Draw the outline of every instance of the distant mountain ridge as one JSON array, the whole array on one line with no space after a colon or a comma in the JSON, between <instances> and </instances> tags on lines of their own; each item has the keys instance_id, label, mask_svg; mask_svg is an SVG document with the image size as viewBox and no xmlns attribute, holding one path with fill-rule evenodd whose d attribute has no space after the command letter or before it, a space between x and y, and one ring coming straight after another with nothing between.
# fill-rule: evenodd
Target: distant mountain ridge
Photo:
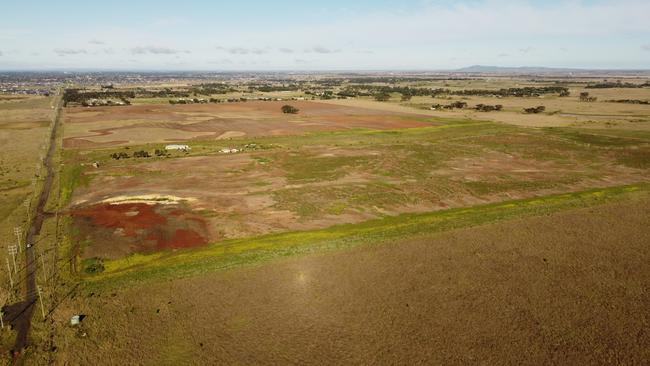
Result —
<instances>
[{"instance_id":1,"label":"distant mountain ridge","mask_svg":"<svg viewBox=\"0 0 650 366\"><path fill-rule=\"evenodd\" d=\"M525 66L517 67L505 67L481 65L474 65L454 70L455 72L466 73L493 74L573 74L583 74L606 73L621 73L625 74L630 73L636 73L640 72L645 73L650 73L650 70L615 70L593 69L565 68L539 67L529 67Z\"/></svg>"}]
</instances>

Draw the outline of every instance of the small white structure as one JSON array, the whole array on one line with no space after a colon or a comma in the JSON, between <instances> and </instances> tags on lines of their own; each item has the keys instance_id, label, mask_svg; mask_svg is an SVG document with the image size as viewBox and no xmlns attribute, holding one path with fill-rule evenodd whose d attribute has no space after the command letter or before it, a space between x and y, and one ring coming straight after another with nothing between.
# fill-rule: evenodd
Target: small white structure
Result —
<instances>
[{"instance_id":1,"label":"small white structure","mask_svg":"<svg viewBox=\"0 0 650 366\"><path fill-rule=\"evenodd\" d=\"M235 148L224 148L220 150L220 153L235 153L239 152L239 150Z\"/></svg>"},{"instance_id":2,"label":"small white structure","mask_svg":"<svg viewBox=\"0 0 650 366\"><path fill-rule=\"evenodd\" d=\"M71 317L71 319L70 324L74 326L80 324L81 319L80 315L75 315Z\"/></svg>"},{"instance_id":3,"label":"small white structure","mask_svg":"<svg viewBox=\"0 0 650 366\"><path fill-rule=\"evenodd\" d=\"M172 144L165 146L165 150L178 150L187 151L191 149L188 145Z\"/></svg>"}]
</instances>

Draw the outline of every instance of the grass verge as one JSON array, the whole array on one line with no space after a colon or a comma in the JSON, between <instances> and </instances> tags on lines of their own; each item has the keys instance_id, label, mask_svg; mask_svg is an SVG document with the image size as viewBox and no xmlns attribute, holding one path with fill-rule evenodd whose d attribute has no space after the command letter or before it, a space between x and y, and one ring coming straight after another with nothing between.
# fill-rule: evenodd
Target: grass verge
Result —
<instances>
[{"instance_id":1,"label":"grass verge","mask_svg":"<svg viewBox=\"0 0 650 366\"><path fill-rule=\"evenodd\" d=\"M104 262L104 272L83 276L89 288L112 288L147 281L190 276L235 266L258 263L279 257L353 247L358 245L425 236L448 230L485 224L497 221L550 213L562 210L592 206L612 200L650 192L650 183L640 183L635 185L621 186L519 200L419 214L407 214L368 221L363 223L339 225L320 230L274 234L251 238L227 240L203 248L161 252L145 255L137 254L122 259Z\"/></svg>"}]
</instances>

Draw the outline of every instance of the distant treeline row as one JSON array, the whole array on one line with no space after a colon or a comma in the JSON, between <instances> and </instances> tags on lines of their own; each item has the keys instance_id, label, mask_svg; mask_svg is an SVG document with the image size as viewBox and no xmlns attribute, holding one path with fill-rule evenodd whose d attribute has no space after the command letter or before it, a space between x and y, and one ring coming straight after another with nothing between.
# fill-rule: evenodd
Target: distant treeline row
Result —
<instances>
[{"instance_id":1,"label":"distant treeline row","mask_svg":"<svg viewBox=\"0 0 650 366\"><path fill-rule=\"evenodd\" d=\"M366 77L360 77L338 78L315 80L311 81L311 83L328 86L339 86L347 83L352 84L382 83L391 84L402 82L421 82L444 81L461 81L480 80L476 78L456 77L397 77L379 76L375 77L370 76Z\"/></svg>"},{"instance_id":2,"label":"distant treeline row","mask_svg":"<svg viewBox=\"0 0 650 366\"><path fill-rule=\"evenodd\" d=\"M430 96L435 97L441 95L472 96L487 96L510 97L537 97L546 94L557 94L560 96L569 96L569 91L568 87L558 86L530 87L516 88L504 88L496 90L481 89L452 90L444 88L438 88L434 89L428 88L416 88L396 86L385 86L362 85L354 87L350 87L346 89L346 94L353 97L354 91L361 92L369 92L372 94L380 94L399 93L403 95L416 96Z\"/></svg>"},{"instance_id":3,"label":"distant treeline row","mask_svg":"<svg viewBox=\"0 0 650 366\"><path fill-rule=\"evenodd\" d=\"M586 89L596 89L619 88L639 88L650 87L650 82L646 81L646 82L642 84L638 84L626 82L624 83L620 81L614 82L604 82L600 83L592 84L585 86Z\"/></svg>"},{"instance_id":4,"label":"distant treeline row","mask_svg":"<svg viewBox=\"0 0 650 366\"><path fill-rule=\"evenodd\" d=\"M195 95L203 95L207 96L215 94L226 94L237 90L231 86L227 84L221 83L204 83L202 84L195 85L190 88L189 92Z\"/></svg>"},{"instance_id":5,"label":"distant treeline row","mask_svg":"<svg viewBox=\"0 0 650 366\"><path fill-rule=\"evenodd\" d=\"M80 89L65 89L63 96L64 105L67 105L69 103L84 103L90 99L102 99L113 98L120 99L131 98L135 98L135 92L131 91L84 91Z\"/></svg>"},{"instance_id":6,"label":"distant treeline row","mask_svg":"<svg viewBox=\"0 0 650 366\"><path fill-rule=\"evenodd\" d=\"M617 103L635 104L646 105L650 105L650 101L646 100L626 99L621 99L617 100L608 100L608 102Z\"/></svg>"},{"instance_id":7,"label":"distant treeline row","mask_svg":"<svg viewBox=\"0 0 650 366\"><path fill-rule=\"evenodd\" d=\"M128 98L132 99L137 97L144 98L186 98L190 96L190 93L186 91L174 91L170 89L160 90L147 90L143 89L129 90L119 90L111 89L99 91L79 89L66 89L63 95L64 105L68 106L68 103L76 103L83 104L92 99L118 99L125 100Z\"/></svg>"},{"instance_id":8,"label":"distant treeline row","mask_svg":"<svg viewBox=\"0 0 650 366\"><path fill-rule=\"evenodd\" d=\"M293 91L298 91L304 88L300 85L296 84L280 85L258 84L249 84L248 87L249 91L270 92Z\"/></svg>"}]
</instances>

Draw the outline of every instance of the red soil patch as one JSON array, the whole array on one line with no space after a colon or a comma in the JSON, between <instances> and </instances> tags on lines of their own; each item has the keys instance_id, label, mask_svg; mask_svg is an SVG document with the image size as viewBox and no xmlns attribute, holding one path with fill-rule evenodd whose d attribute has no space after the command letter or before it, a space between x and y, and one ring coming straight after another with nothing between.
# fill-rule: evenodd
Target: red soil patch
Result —
<instances>
[{"instance_id":1,"label":"red soil patch","mask_svg":"<svg viewBox=\"0 0 650 366\"><path fill-rule=\"evenodd\" d=\"M163 238L158 238L157 240L159 248L163 249L188 248L205 245L207 242L205 238L196 233L196 232L184 229L177 229L171 239L167 240Z\"/></svg>"},{"instance_id":2,"label":"red soil patch","mask_svg":"<svg viewBox=\"0 0 650 366\"><path fill-rule=\"evenodd\" d=\"M117 205L111 204L102 204L79 210L74 212L72 216L78 216L90 218L93 222L93 224L105 228L120 229L124 229L124 236L128 236L132 237L137 236L137 231L150 228L156 225L163 225L167 222L166 218L155 212L153 206L142 203L134 203L130 204L121 204Z\"/></svg>"},{"instance_id":3,"label":"red soil patch","mask_svg":"<svg viewBox=\"0 0 650 366\"><path fill-rule=\"evenodd\" d=\"M98 257L112 259L138 252L148 252L168 249L189 248L208 244L206 224L204 219L192 213L186 208L181 206L153 205L142 203L126 203L124 204L99 204L74 210L71 214L80 233L78 240L83 240L88 244L84 251L82 257Z\"/></svg>"}]
</instances>

